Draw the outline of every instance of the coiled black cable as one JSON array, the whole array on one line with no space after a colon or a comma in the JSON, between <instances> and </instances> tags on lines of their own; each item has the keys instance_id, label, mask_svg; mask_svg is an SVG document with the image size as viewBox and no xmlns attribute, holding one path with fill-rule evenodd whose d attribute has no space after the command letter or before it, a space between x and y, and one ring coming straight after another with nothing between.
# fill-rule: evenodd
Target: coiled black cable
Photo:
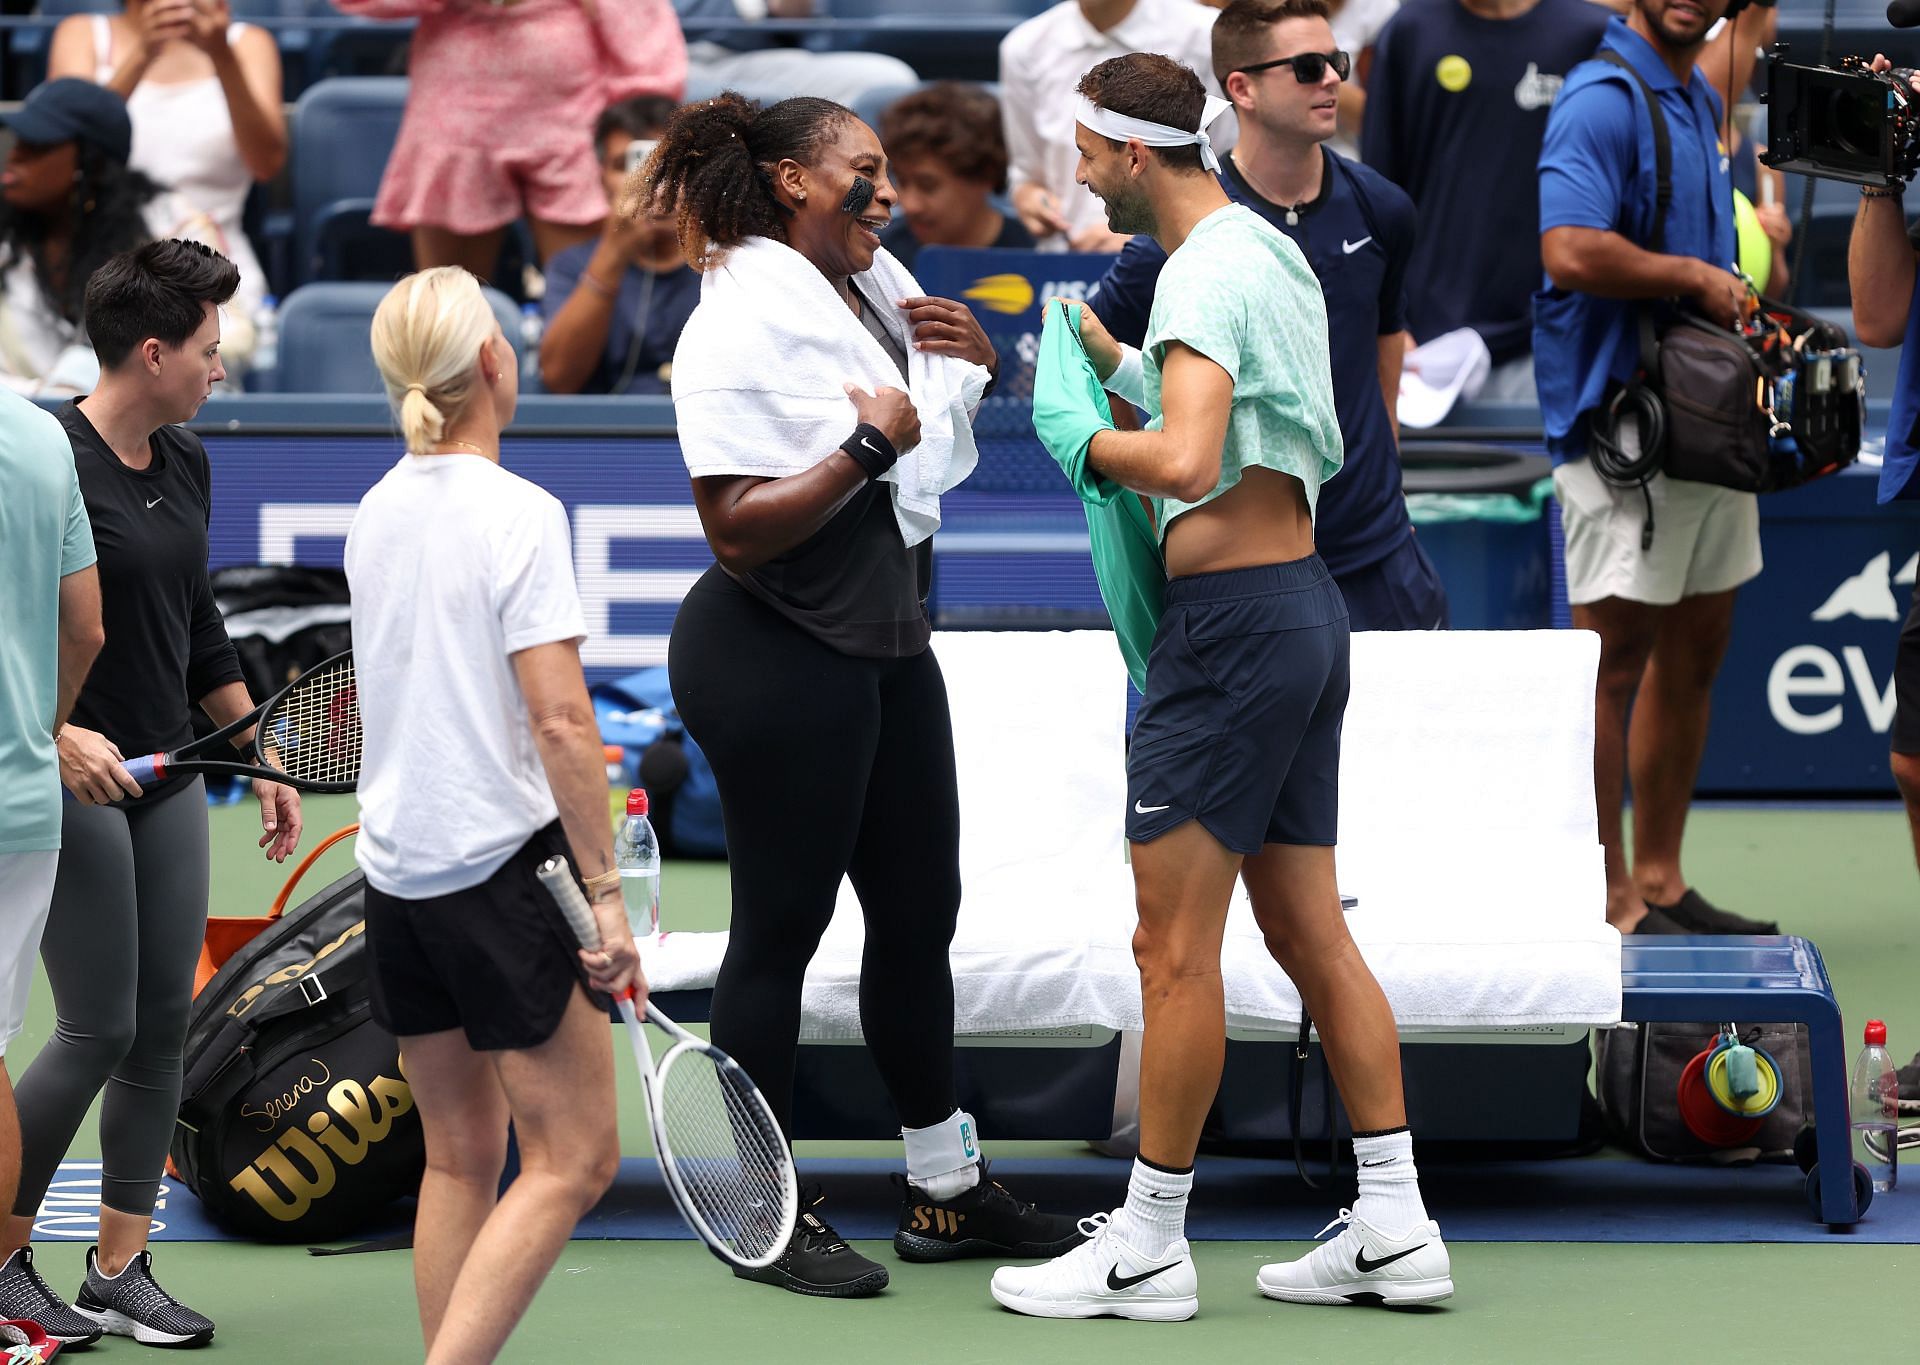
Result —
<instances>
[{"instance_id":1,"label":"coiled black cable","mask_svg":"<svg viewBox=\"0 0 1920 1365\"><path fill-rule=\"evenodd\" d=\"M1605 481L1620 487L1639 487L1646 505L1646 516L1641 538L1642 552L1651 548L1654 532L1654 513L1648 484L1661 467L1666 439L1666 413L1663 401L1638 377L1618 390L1610 401L1595 412L1590 424L1589 454L1595 469ZM1636 422L1638 452L1628 450L1621 437L1625 421Z\"/></svg>"}]
</instances>

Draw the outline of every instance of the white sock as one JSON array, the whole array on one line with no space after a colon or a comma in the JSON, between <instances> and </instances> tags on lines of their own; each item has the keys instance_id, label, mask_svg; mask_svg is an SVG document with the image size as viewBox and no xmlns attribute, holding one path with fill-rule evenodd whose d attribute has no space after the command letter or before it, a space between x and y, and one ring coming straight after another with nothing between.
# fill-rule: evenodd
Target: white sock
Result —
<instances>
[{"instance_id":1,"label":"white sock","mask_svg":"<svg viewBox=\"0 0 1920 1365\"><path fill-rule=\"evenodd\" d=\"M1384 1233L1403 1236L1424 1225L1429 1217L1420 1193L1409 1128L1403 1127L1374 1134L1356 1135L1353 1140L1359 1189L1353 1213Z\"/></svg>"},{"instance_id":2,"label":"white sock","mask_svg":"<svg viewBox=\"0 0 1920 1365\"><path fill-rule=\"evenodd\" d=\"M978 1184L980 1154L977 1142L975 1121L970 1114L957 1109L942 1123L919 1129L902 1128L909 1181L935 1200L953 1198Z\"/></svg>"},{"instance_id":3,"label":"white sock","mask_svg":"<svg viewBox=\"0 0 1920 1365\"><path fill-rule=\"evenodd\" d=\"M1122 1241L1150 1259L1164 1254L1172 1242L1184 1236L1184 1223L1193 1181L1193 1168L1177 1173L1153 1165L1137 1157L1132 1170L1126 1201L1115 1223L1115 1231Z\"/></svg>"}]
</instances>

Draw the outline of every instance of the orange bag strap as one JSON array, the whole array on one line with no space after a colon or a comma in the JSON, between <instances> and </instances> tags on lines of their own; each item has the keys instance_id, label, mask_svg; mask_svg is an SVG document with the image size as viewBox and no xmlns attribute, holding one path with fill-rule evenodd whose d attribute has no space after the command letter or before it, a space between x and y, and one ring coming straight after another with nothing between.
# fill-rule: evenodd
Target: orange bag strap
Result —
<instances>
[{"instance_id":1,"label":"orange bag strap","mask_svg":"<svg viewBox=\"0 0 1920 1365\"><path fill-rule=\"evenodd\" d=\"M267 916L270 920L280 918L295 888L309 868L333 845L357 833L360 827L356 822L334 832L312 849L295 869L273 902Z\"/></svg>"}]
</instances>

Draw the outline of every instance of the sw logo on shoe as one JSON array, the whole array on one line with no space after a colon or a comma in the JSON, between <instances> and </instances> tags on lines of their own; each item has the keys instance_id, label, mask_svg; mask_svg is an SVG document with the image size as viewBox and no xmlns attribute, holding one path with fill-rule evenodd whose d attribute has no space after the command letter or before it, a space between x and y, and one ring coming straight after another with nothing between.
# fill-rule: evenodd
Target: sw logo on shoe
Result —
<instances>
[{"instance_id":1,"label":"sw logo on shoe","mask_svg":"<svg viewBox=\"0 0 1920 1365\"><path fill-rule=\"evenodd\" d=\"M966 1221L967 1215L943 1208L916 1204L912 1209L910 1224L911 1230L918 1232L932 1231L942 1236L955 1237L959 1235L960 1225Z\"/></svg>"}]
</instances>

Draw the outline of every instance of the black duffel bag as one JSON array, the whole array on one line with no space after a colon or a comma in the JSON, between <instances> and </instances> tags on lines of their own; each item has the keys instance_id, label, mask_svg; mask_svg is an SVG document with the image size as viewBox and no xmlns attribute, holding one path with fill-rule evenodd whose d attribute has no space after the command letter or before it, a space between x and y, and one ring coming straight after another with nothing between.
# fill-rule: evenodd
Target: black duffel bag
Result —
<instances>
[{"instance_id":1,"label":"black duffel bag","mask_svg":"<svg viewBox=\"0 0 1920 1365\"><path fill-rule=\"evenodd\" d=\"M211 921L208 948L213 959L230 952L195 997L186 1039L183 1096L170 1154L172 1168L221 1226L239 1234L274 1241L326 1241L361 1232L400 1198L416 1194L425 1166L421 1123L401 1068L395 1039L370 1014L370 949L364 934L364 876L356 869L285 914L250 922L256 930L244 945L216 944L216 935L236 927L233 921Z\"/></svg>"},{"instance_id":2,"label":"black duffel bag","mask_svg":"<svg viewBox=\"0 0 1920 1365\"><path fill-rule=\"evenodd\" d=\"M1784 1160L1795 1155L1801 1132L1813 1122L1810 1047L1805 1026L1789 1023L1749 1025L1737 1029L1738 1041L1765 1052L1776 1066L1780 1080L1779 1102L1749 1137L1722 1146L1702 1139L1681 1115L1680 1083L1689 1063L1716 1041L1716 1025L1701 1023L1639 1023L1596 1032L1595 1093L1611 1134L1618 1143L1649 1159L1660 1161Z\"/></svg>"}]
</instances>

